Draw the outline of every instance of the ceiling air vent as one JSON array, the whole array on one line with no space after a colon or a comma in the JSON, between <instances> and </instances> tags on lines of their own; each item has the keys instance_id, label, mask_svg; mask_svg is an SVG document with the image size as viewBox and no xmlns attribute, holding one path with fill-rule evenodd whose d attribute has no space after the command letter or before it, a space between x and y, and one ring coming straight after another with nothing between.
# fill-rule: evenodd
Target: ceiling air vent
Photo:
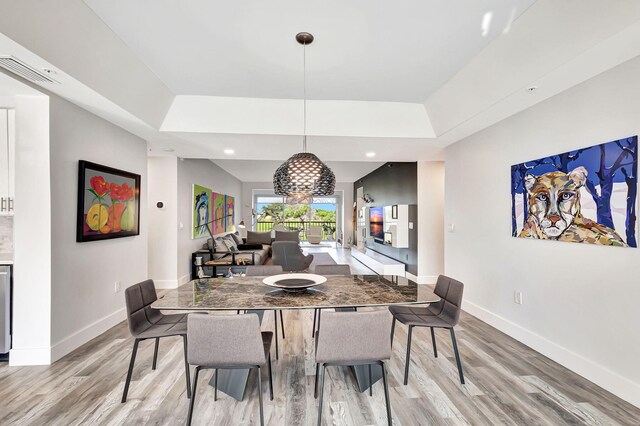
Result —
<instances>
[{"instance_id":1,"label":"ceiling air vent","mask_svg":"<svg viewBox=\"0 0 640 426\"><path fill-rule=\"evenodd\" d=\"M13 73L32 82L39 83L58 83L52 79L43 72L32 67L12 56L8 55L0 55L0 67L4 68Z\"/></svg>"}]
</instances>

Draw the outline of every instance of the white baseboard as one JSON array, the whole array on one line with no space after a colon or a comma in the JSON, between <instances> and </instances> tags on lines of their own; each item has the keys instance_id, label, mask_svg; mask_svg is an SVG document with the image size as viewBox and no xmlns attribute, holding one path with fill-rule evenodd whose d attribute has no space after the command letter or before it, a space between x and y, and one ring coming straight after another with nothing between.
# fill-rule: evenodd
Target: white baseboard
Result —
<instances>
[{"instance_id":1,"label":"white baseboard","mask_svg":"<svg viewBox=\"0 0 640 426\"><path fill-rule=\"evenodd\" d=\"M173 289L178 287L178 280L154 280L154 284L157 290L158 289Z\"/></svg>"},{"instance_id":2,"label":"white baseboard","mask_svg":"<svg viewBox=\"0 0 640 426\"><path fill-rule=\"evenodd\" d=\"M408 272L405 273L406 277L415 282L418 284L435 284L437 280L438 276L417 276Z\"/></svg>"},{"instance_id":3,"label":"white baseboard","mask_svg":"<svg viewBox=\"0 0 640 426\"><path fill-rule=\"evenodd\" d=\"M191 281L191 274L186 274L181 277L175 280L154 280L154 284L157 289L173 289L178 287Z\"/></svg>"},{"instance_id":4,"label":"white baseboard","mask_svg":"<svg viewBox=\"0 0 640 426\"><path fill-rule=\"evenodd\" d=\"M51 362L54 362L81 346L87 342L103 333L126 319L126 310L122 308L100 319L72 334L66 337L51 347Z\"/></svg>"},{"instance_id":5,"label":"white baseboard","mask_svg":"<svg viewBox=\"0 0 640 426\"><path fill-rule=\"evenodd\" d=\"M178 286L180 286L189 282L190 280L191 282L191 276L190 274L186 274L184 275L178 279L177 287Z\"/></svg>"},{"instance_id":6,"label":"white baseboard","mask_svg":"<svg viewBox=\"0 0 640 426\"><path fill-rule=\"evenodd\" d=\"M551 341L478 305L465 299L462 306L465 311L553 360L635 406L640 408L640 384L632 381L625 377L613 371Z\"/></svg>"},{"instance_id":7,"label":"white baseboard","mask_svg":"<svg viewBox=\"0 0 640 426\"><path fill-rule=\"evenodd\" d=\"M52 363L51 356L51 347L45 347L43 348L33 348L15 349L11 349L9 355L9 366L22 366L45 365L49 365Z\"/></svg>"}]
</instances>

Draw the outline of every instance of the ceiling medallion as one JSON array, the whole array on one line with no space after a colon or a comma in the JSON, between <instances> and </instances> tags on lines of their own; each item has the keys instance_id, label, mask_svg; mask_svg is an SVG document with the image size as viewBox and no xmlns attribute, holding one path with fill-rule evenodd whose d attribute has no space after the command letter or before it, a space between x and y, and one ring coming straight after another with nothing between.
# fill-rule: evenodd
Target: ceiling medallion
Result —
<instances>
[{"instance_id":1,"label":"ceiling medallion","mask_svg":"<svg viewBox=\"0 0 640 426\"><path fill-rule=\"evenodd\" d=\"M314 196L325 196L334 194L335 186L335 176L331 169L315 155L307 152L306 125L306 45L312 43L315 38L310 33L302 32L296 35L296 40L303 45L304 99L304 119L303 152L296 154L291 157L276 170L273 177L274 191L276 195L285 196L288 204L312 204Z\"/></svg>"}]
</instances>

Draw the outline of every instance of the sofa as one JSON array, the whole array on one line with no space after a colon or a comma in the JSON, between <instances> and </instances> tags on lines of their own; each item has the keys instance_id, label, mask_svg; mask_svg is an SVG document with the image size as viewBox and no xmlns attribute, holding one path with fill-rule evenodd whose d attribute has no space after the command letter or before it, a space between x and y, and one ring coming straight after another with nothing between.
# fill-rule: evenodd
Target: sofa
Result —
<instances>
[{"instance_id":1,"label":"sofa","mask_svg":"<svg viewBox=\"0 0 640 426\"><path fill-rule=\"evenodd\" d=\"M276 231L274 240L271 231L262 232L248 231L245 239L241 238L238 232L217 235L214 240L208 239L203 248L211 252L214 260L222 262L226 262L236 265L263 265L272 254L272 244L276 241L283 241L294 242L297 246L299 243L299 231Z\"/></svg>"},{"instance_id":2,"label":"sofa","mask_svg":"<svg viewBox=\"0 0 640 426\"><path fill-rule=\"evenodd\" d=\"M235 265L261 265L265 263L270 255L271 251L271 242L270 233L256 233L249 231L246 240L242 239L237 232L224 234L216 236L214 240L208 239L207 244L203 247L211 252L214 260L222 262L228 262ZM253 234L269 234L268 240L262 235L250 235Z\"/></svg>"}]
</instances>

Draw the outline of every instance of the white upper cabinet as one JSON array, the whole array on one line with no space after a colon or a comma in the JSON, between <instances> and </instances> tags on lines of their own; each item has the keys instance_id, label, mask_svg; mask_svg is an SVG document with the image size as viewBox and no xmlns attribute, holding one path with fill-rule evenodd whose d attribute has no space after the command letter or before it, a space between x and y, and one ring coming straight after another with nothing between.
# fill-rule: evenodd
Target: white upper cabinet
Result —
<instances>
[{"instance_id":1,"label":"white upper cabinet","mask_svg":"<svg viewBox=\"0 0 640 426\"><path fill-rule=\"evenodd\" d=\"M397 204L399 205L387 206L384 207L384 220L383 218L385 237L385 244L389 244L393 247L398 248L409 248L409 205L403 204Z\"/></svg>"},{"instance_id":2,"label":"white upper cabinet","mask_svg":"<svg viewBox=\"0 0 640 426\"><path fill-rule=\"evenodd\" d=\"M15 163L15 111L12 109L0 109L0 214L13 214L15 184L14 179L15 173L14 169Z\"/></svg>"}]
</instances>

